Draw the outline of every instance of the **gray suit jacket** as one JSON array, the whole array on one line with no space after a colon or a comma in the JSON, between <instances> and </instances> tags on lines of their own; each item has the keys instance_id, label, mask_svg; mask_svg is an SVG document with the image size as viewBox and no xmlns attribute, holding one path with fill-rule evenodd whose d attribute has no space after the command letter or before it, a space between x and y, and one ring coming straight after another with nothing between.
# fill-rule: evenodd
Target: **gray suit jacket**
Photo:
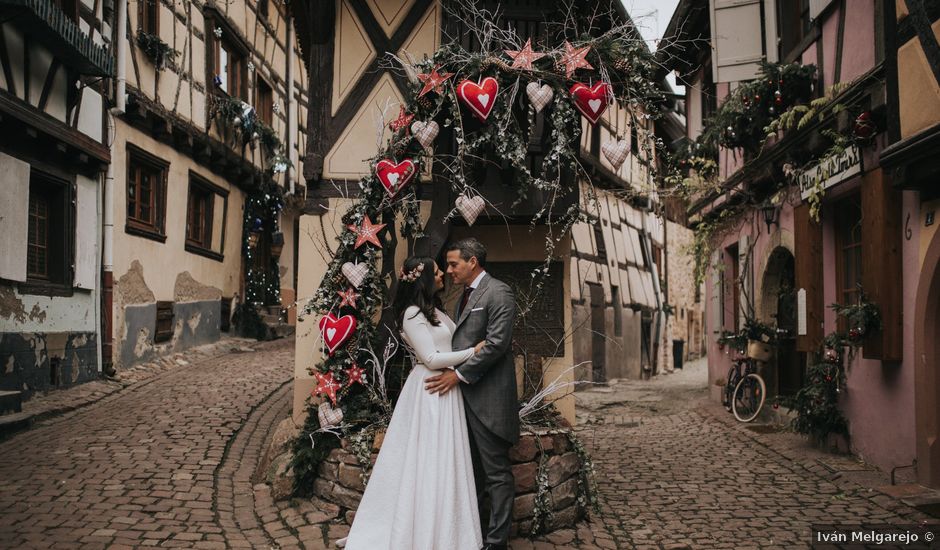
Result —
<instances>
[{"instance_id":1,"label":"gray suit jacket","mask_svg":"<svg viewBox=\"0 0 940 550\"><path fill-rule=\"evenodd\" d=\"M512 334L515 317L515 304L513 292L508 285L486 274L470 297L466 306L457 319L452 343L453 349L467 349L482 341L486 342L482 350L456 369L468 383L461 386L466 406L487 428L511 444L519 440L519 409L515 368L512 352Z\"/></svg>"}]
</instances>

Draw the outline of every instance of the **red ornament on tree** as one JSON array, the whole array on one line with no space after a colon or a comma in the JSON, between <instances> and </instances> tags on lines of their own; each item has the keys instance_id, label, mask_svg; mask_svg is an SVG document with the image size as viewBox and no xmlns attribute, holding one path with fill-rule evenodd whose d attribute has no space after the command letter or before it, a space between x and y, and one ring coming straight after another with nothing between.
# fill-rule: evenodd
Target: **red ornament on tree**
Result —
<instances>
[{"instance_id":1,"label":"red ornament on tree","mask_svg":"<svg viewBox=\"0 0 940 550\"><path fill-rule=\"evenodd\" d=\"M368 242L373 244L379 248L383 248L377 236L378 234L387 224L374 224L367 215L360 226L349 225L348 229L356 234L357 238L354 246L355 250L359 248L364 244Z\"/></svg>"},{"instance_id":2,"label":"red ornament on tree","mask_svg":"<svg viewBox=\"0 0 940 550\"><path fill-rule=\"evenodd\" d=\"M390 122L389 125L392 131L397 131L404 127L407 127L416 116L412 114L408 114L404 106L400 106L400 111L398 117Z\"/></svg>"},{"instance_id":3,"label":"red ornament on tree","mask_svg":"<svg viewBox=\"0 0 940 550\"><path fill-rule=\"evenodd\" d=\"M417 75L417 77L424 85L418 97L419 98L432 91L436 93L441 93L441 86L455 73L446 73L441 74L437 72L440 67L435 67L429 74L423 73Z\"/></svg>"},{"instance_id":4,"label":"red ornament on tree","mask_svg":"<svg viewBox=\"0 0 940 550\"><path fill-rule=\"evenodd\" d=\"M375 171L377 177L385 188L390 197L394 197L413 177L417 171L414 163L410 158L397 163L387 159L383 159L376 164Z\"/></svg>"},{"instance_id":5,"label":"red ornament on tree","mask_svg":"<svg viewBox=\"0 0 940 550\"><path fill-rule=\"evenodd\" d=\"M854 123L853 130L856 137L863 140L867 140L873 137L877 130L876 126L869 111L865 111L859 114Z\"/></svg>"},{"instance_id":6,"label":"red ornament on tree","mask_svg":"<svg viewBox=\"0 0 940 550\"><path fill-rule=\"evenodd\" d=\"M357 321L352 315L348 315L338 318L331 313L329 313L319 321L319 328L331 356L353 333L357 325Z\"/></svg>"},{"instance_id":7,"label":"red ornament on tree","mask_svg":"<svg viewBox=\"0 0 940 550\"><path fill-rule=\"evenodd\" d=\"M354 363L353 365L346 370L347 375L348 379L348 385L352 385L353 383L357 383L365 385L365 370Z\"/></svg>"},{"instance_id":8,"label":"red ornament on tree","mask_svg":"<svg viewBox=\"0 0 940 550\"><path fill-rule=\"evenodd\" d=\"M592 124L596 124L610 102L611 89L609 84L603 81L596 83L592 88L582 83L576 83L571 87L570 92L573 98L576 107Z\"/></svg>"},{"instance_id":9,"label":"red ornament on tree","mask_svg":"<svg viewBox=\"0 0 940 550\"><path fill-rule=\"evenodd\" d=\"M468 80L464 80L458 85L457 92L458 96L471 110L479 120L484 121L487 119L495 104L495 101L499 86L497 80L491 77L486 77L478 83Z\"/></svg>"},{"instance_id":10,"label":"red ornament on tree","mask_svg":"<svg viewBox=\"0 0 940 550\"><path fill-rule=\"evenodd\" d=\"M332 371L324 374L319 372L315 374L317 381L317 386L315 392L316 395L326 395L335 406L337 402L337 392L343 387L340 383L334 380Z\"/></svg>"}]
</instances>

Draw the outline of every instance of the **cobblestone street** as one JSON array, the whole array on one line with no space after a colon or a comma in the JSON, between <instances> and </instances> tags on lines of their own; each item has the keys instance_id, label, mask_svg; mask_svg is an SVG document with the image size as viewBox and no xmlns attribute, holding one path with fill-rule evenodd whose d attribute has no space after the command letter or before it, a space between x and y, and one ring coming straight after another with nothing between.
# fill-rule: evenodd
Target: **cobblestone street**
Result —
<instances>
[{"instance_id":1,"label":"cobblestone street","mask_svg":"<svg viewBox=\"0 0 940 550\"><path fill-rule=\"evenodd\" d=\"M293 347L283 340L179 365L63 415L45 419L40 425L0 443L0 539L4 548L124 548L148 546L194 548L323 548L347 529L333 521L339 510L315 502L272 502L267 486L253 484L252 475L274 426L289 414ZM603 513L575 531L560 531L534 541L518 539L511 544L515 550L565 548L778 548L806 547L812 522L873 522L914 523L928 518L870 487L888 484L883 474L852 459L813 452L797 436L733 424L723 409L707 402L703 365L691 364L685 371L648 380L619 383L578 393L580 434L595 458Z\"/></svg>"}]
</instances>

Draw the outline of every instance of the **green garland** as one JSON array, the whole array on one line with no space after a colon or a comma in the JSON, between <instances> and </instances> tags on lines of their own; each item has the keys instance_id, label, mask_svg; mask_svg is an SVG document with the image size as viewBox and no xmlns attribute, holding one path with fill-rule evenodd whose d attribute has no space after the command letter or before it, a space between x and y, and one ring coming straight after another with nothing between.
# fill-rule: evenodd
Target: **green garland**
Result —
<instances>
[{"instance_id":1,"label":"green garland","mask_svg":"<svg viewBox=\"0 0 940 550\"><path fill-rule=\"evenodd\" d=\"M140 47L142 52L153 62L157 70L161 70L166 67L167 62L173 62L180 53L179 51L171 47L158 36L139 30L136 34L136 43Z\"/></svg>"},{"instance_id":2,"label":"green garland","mask_svg":"<svg viewBox=\"0 0 940 550\"><path fill-rule=\"evenodd\" d=\"M848 333L833 332L825 337L821 352L814 354L815 361L807 370L805 385L793 396L778 398L775 404L784 404L791 411L796 411L797 415L791 422L792 429L799 433L812 436L821 442L830 434L848 435L848 422L839 405L839 396L846 386L846 367L853 362L855 352L862 344L866 336L881 328L879 307L865 299L863 293L858 304L847 306L836 304L830 306L839 317L845 318L851 327ZM859 327L865 327L865 333L858 334ZM847 357L844 350L849 349Z\"/></svg>"},{"instance_id":3,"label":"green garland","mask_svg":"<svg viewBox=\"0 0 940 550\"><path fill-rule=\"evenodd\" d=\"M470 190L487 163L512 167L518 199L523 200L535 189L549 197L532 221L548 227L545 264L533 272L533 284L540 285L554 254L555 246L574 224L587 218L577 205L559 213L554 205L557 199L577 190L578 176L587 174L580 164L581 117L574 108L568 91L571 81L557 71L551 56L538 60L534 72L510 68L501 49L518 49L509 43L493 47L494 52L471 53L454 43L448 43L416 67L422 73L433 71L457 73L440 92L419 97L420 86L416 83L406 96L404 108L417 121L434 121L453 135L457 150L451 156L440 153L432 157L410 136L407 126L394 132L383 150L370 161L370 166L382 159L412 159L419 175L432 163L439 163L444 185L450 184L457 194ZM295 492L302 494L309 492L320 463L338 443L338 436L350 437L380 423L388 412L362 385L349 386L347 370L352 365L367 365L371 354L389 334L375 325L391 290L377 264L381 251L369 245L355 249L356 234L348 230L340 233L334 256L319 287L300 315L331 312L337 315L353 315L357 321L356 336L329 356L310 373L331 373L338 383L353 390L342 397L343 425L326 430L318 424L315 400L308 402L308 418L294 447ZM595 68L603 68L617 101L625 105L638 106L654 116L663 93L654 86L655 61L639 39L616 29L597 37L581 37L574 45L592 47L587 59ZM359 179L360 195L341 219L344 226L357 226L367 217L376 223L399 224L403 237L410 240L423 236L415 183L404 188L392 199L372 172ZM527 165L530 126L523 105L525 84L538 81L551 86L555 98L544 111L550 134L550 145L541 164L530 170ZM491 77L499 82L499 92L487 121L482 123L467 117L456 95L457 79ZM338 293L349 286L341 267L349 261L369 266L355 307L338 307ZM649 150L657 145L643 144ZM383 255L394 254L386 249Z\"/></svg>"}]
</instances>

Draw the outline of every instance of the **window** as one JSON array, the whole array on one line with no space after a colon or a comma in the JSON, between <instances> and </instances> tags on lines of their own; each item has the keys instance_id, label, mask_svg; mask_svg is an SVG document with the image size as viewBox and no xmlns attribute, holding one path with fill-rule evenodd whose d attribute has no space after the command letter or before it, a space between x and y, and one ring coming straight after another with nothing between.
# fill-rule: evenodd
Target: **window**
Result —
<instances>
[{"instance_id":1,"label":"window","mask_svg":"<svg viewBox=\"0 0 940 550\"><path fill-rule=\"evenodd\" d=\"M255 107L261 121L269 126L273 125L273 92L271 86L263 79L259 77L257 79L255 99Z\"/></svg>"},{"instance_id":2,"label":"window","mask_svg":"<svg viewBox=\"0 0 940 550\"><path fill-rule=\"evenodd\" d=\"M716 89L713 78L712 66L709 62L703 69L703 78L700 92L702 119L702 126L704 127L706 122L712 117L717 110L717 98Z\"/></svg>"},{"instance_id":3,"label":"window","mask_svg":"<svg viewBox=\"0 0 940 550\"><path fill-rule=\"evenodd\" d=\"M268 19L269 15L269 0L258 0L257 5L258 15L264 19Z\"/></svg>"},{"instance_id":4,"label":"window","mask_svg":"<svg viewBox=\"0 0 940 550\"><path fill-rule=\"evenodd\" d=\"M594 225L594 234L596 246L596 251L598 256L600 260L606 263L607 257L606 245L601 227L598 225Z\"/></svg>"},{"instance_id":5,"label":"window","mask_svg":"<svg viewBox=\"0 0 940 550\"><path fill-rule=\"evenodd\" d=\"M726 249L726 255L730 261L730 271L727 275L731 278L731 284L724 286L724 292L730 292L730 296L725 296L724 308L731 307L729 312L731 317L730 331L737 332L740 328L739 320L740 316L740 274L739 251L738 245L734 244Z\"/></svg>"},{"instance_id":6,"label":"window","mask_svg":"<svg viewBox=\"0 0 940 550\"><path fill-rule=\"evenodd\" d=\"M630 139L631 153L635 158L638 153L639 149L638 137L638 133L636 127L637 121L634 121L630 128Z\"/></svg>"},{"instance_id":7,"label":"window","mask_svg":"<svg viewBox=\"0 0 940 550\"><path fill-rule=\"evenodd\" d=\"M173 302L169 301L158 301L156 304L156 317L155 330L153 339L154 343L168 341L172 338L174 331L174 321Z\"/></svg>"},{"instance_id":8,"label":"window","mask_svg":"<svg viewBox=\"0 0 940 550\"><path fill-rule=\"evenodd\" d=\"M860 295L860 287L862 280L862 244L861 240L862 214L860 193L841 201L834 207L835 221L837 295L840 303L844 305L859 303ZM839 330L845 331L849 328L844 326L845 318L839 318Z\"/></svg>"},{"instance_id":9,"label":"window","mask_svg":"<svg viewBox=\"0 0 940 550\"><path fill-rule=\"evenodd\" d=\"M138 29L146 33L157 36L159 35L159 0L138 0Z\"/></svg>"},{"instance_id":10,"label":"window","mask_svg":"<svg viewBox=\"0 0 940 550\"><path fill-rule=\"evenodd\" d=\"M788 0L777 2L779 37L779 53L781 59L788 59L791 54L799 54L795 50L809 33L811 26L809 11L810 0Z\"/></svg>"},{"instance_id":11,"label":"window","mask_svg":"<svg viewBox=\"0 0 940 550\"><path fill-rule=\"evenodd\" d=\"M34 285L41 287L57 286L71 288L72 276L72 187L70 183L54 178L39 171L33 167L30 173L27 250L27 286Z\"/></svg>"},{"instance_id":12,"label":"window","mask_svg":"<svg viewBox=\"0 0 940 550\"><path fill-rule=\"evenodd\" d=\"M191 184L189 190L186 238L188 244L204 248L211 246L212 214L213 204L211 192L200 186Z\"/></svg>"},{"instance_id":13,"label":"window","mask_svg":"<svg viewBox=\"0 0 940 550\"><path fill-rule=\"evenodd\" d=\"M623 328L622 329L623 321L623 308L619 292L619 286L613 286L611 287L614 312L614 332L615 336L620 337L622 336Z\"/></svg>"},{"instance_id":14,"label":"window","mask_svg":"<svg viewBox=\"0 0 940 550\"><path fill-rule=\"evenodd\" d=\"M126 232L150 238L164 242L166 237L164 229L165 209L165 201L168 165L149 154L135 147L128 146L127 203L127 211Z\"/></svg>"},{"instance_id":15,"label":"window","mask_svg":"<svg viewBox=\"0 0 940 550\"><path fill-rule=\"evenodd\" d=\"M190 252L208 257L219 261L223 260L224 232L226 221L227 199L228 192L196 174L191 172L188 194L185 249Z\"/></svg>"},{"instance_id":16,"label":"window","mask_svg":"<svg viewBox=\"0 0 940 550\"><path fill-rule=\"evenodd\" d=\"M234 35L220 26L223 30L221 38L216 38L214 33L210 30L209 36L213 39L213 54L211 66L214 73L208 80L213 81L215 76L219 77L216 85L217 89L231 96L244 100L248 100L247 87L247 71L245 50L239 47L227 37ZM211 19L206 20L212 25L217 24Z\"/></svg>"}]
</instances>

